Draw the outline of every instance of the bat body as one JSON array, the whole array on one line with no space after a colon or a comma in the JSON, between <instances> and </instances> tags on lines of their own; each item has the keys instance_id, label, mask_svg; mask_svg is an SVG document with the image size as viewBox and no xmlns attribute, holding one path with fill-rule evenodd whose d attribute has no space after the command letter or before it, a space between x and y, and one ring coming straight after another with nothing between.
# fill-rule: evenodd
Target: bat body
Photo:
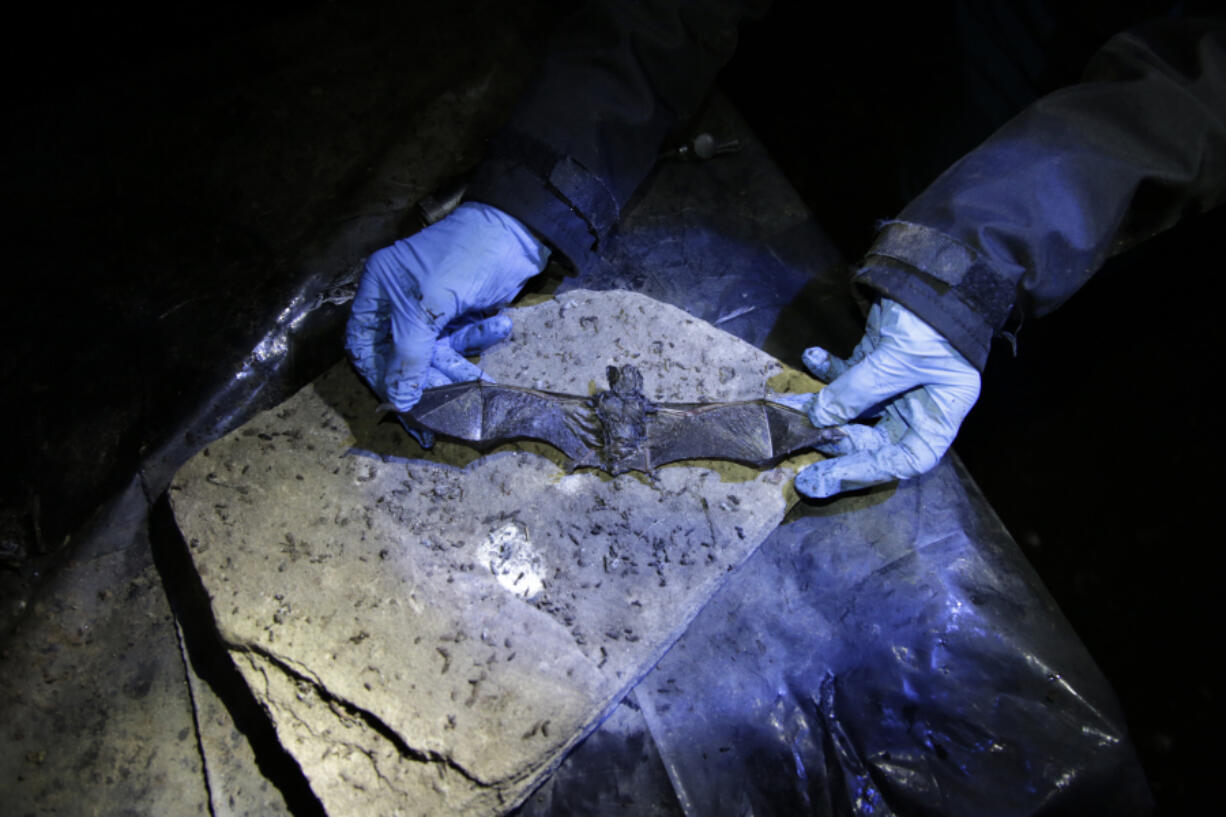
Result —
<instances>
[{"instance_id":1,"label":"bat body","mask_svg":"<svg viewBox=\"0 0 1226 817\"><path fill-rule=\"evenodd\" d=\"M641 394L642 375L631 365L608 368L609 389L587 397L474 381L425 390L419 404L402 417L411 425L485 448L521 438L548 442L568 456L576 467L596 467L616 475L632 470L650 473L659 465L686 459L727 459L758 467L768 466L788 455L825 440L826 432L813 426L803 412L764 400L717 403L651 403Z\"/></svg>"}]
</instances>

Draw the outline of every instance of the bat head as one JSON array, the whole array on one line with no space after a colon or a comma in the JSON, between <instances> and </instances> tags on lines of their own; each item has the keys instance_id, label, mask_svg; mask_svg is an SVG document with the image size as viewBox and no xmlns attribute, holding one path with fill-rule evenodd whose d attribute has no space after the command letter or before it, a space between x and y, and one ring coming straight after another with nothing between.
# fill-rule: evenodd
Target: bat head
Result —
<instances>
[{"instance_id":1,"label":"bat head","mask_svg":"<svg viewBox=\"0 0 1226 817\"><path fill-rule=\"evenodd\" d=\"M628 364L619 368L611 365L607 367L606 372L610 391L621 396L628 396L641 393L643 381L642 374L632 365Z\"/></svg>"}]
</instances>

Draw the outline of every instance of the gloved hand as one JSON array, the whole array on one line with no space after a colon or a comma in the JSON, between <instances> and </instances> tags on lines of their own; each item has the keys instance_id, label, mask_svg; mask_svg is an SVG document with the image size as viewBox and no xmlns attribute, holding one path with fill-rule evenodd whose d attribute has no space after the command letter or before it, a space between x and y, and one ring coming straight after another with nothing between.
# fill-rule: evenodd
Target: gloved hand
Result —
<instances>
[{"instance_id":1,"label":"gloved hand","mask_svg":"<svg viewBox=\"0 0 1226 817\"><path fill-rule=\"evenodd\" d=\"M516 219L489 205L467 202L440 221L371 255L367 262L354 299L346 333L346 349L362 377L399 412L409 411L418 401L424 388L483 377L481 370L463 358L509 336L510 320L503 316L484 317L513 299L527 280L542 271L551 252Z\"/></svg>"},{"instance_id":2,"label":"gloved hand","mask_svg":"<svg viewBox=\"0 0 1226 817\"><path fill-rule=\"evenodd\" d=\"M980 374L940 333L895 301L882 298L870 308L865 335L846 362L817 347L807 349L802 357L807 368L830 385L815 395L789 397L783 402L805 411L816 427L833 427L830 441L817 444L818 450L831 457L802 470L795 480L796 489L803 495L818 498L924 473L934 467L953 441L962 422L980 394ZM849 422L879 416L877 425Z\"/></svg>"}]
</instances>

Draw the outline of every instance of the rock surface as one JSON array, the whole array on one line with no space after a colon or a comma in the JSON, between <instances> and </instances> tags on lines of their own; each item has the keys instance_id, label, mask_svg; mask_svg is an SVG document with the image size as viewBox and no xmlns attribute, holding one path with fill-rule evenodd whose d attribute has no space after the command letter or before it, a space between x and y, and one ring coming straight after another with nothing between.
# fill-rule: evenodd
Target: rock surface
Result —
<instances>
[{"instance_id":1,"label":"rock surface","mask_svg":"<svg viewBox=\"0 0 1226 817\"><path fill-rule=\"evenodd\" d=\"M498 814L518 803L660 658L703 604L781 519L788 505L795 461L765 472L723 463L680 463L659 468L654 481L636 472L615 478L587 469L566 473L564 457L544 444L517 443L483 456L464 446L442 443L423 453L394 422L376 423L374 398L342 364L285 403L203 450L178 473L169 496L207 593L224 643L329 814ZM606 365L632 363L644 374L644 393L656 402L760 398L783 366L753 347L676 309L632 293L577 291L513 312L514 336L482 357L481 365L499 381L580 394L602 385Z\"/></svg>"},{"instance_id":2,"label":"rock surface","mask_svg":"<svg viewBox=\"0 0 1226 817\"><path fill-rule=\"evenodd\" d=\"M209 814L208 799L171 611L146 546L125 548L82 562L69 562L36 603L20 631L4 645L0 682L6 691L0 706L3 741L0 745L0 813L17 817L38 815L155 814L170 817L202 817Z\"/></svg>"},{"instance_id":3,"label":"rock surface","mask_svg":"<svg viewBox=\"0 0 1226 817\"><path fill-rule=\"evenodd\" d=\"M189 656L185 654L186 676L190 691L200 749L204 759L204 773L211 817L288 817L292 814L281 791L261 774L254 751L247 738L237 727L224 702L207 682L192 670Z\"/></svg>"}]
</instances>

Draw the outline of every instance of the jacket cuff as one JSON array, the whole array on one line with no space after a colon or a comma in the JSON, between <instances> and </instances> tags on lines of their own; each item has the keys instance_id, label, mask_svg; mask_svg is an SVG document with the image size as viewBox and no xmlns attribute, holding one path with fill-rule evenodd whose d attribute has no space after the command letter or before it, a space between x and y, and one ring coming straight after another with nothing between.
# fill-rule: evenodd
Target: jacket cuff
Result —
<instances>
[{"instance_id":1,"label":"jacket cuff","mask_svg":"<svg viewBox=\"0 0 1226 817\"><path fill-rule=\"evenodd\" d=\"M974 249L928 227L906 222L886 222L853 279L856 284L867 287L900 303L938 331L973 365L982 371L985 367L992 337L1002 328L1014 305L1016 285Z\"/></svg>"},{"instance_id":2,"label":"jacket cuff","mask_svg":"<svg viewBox=\"0 0 1226 817\"><path fill-rule=\"evenodd\" d=\"M597 262L596 251L618 220L618 208L604 183L574 160L529 137L507 131L496 139L492 155L478 167L465 194L465 199L491 205L517 218L560 252L581 273Z\"/></svg>"}]
</instances>

